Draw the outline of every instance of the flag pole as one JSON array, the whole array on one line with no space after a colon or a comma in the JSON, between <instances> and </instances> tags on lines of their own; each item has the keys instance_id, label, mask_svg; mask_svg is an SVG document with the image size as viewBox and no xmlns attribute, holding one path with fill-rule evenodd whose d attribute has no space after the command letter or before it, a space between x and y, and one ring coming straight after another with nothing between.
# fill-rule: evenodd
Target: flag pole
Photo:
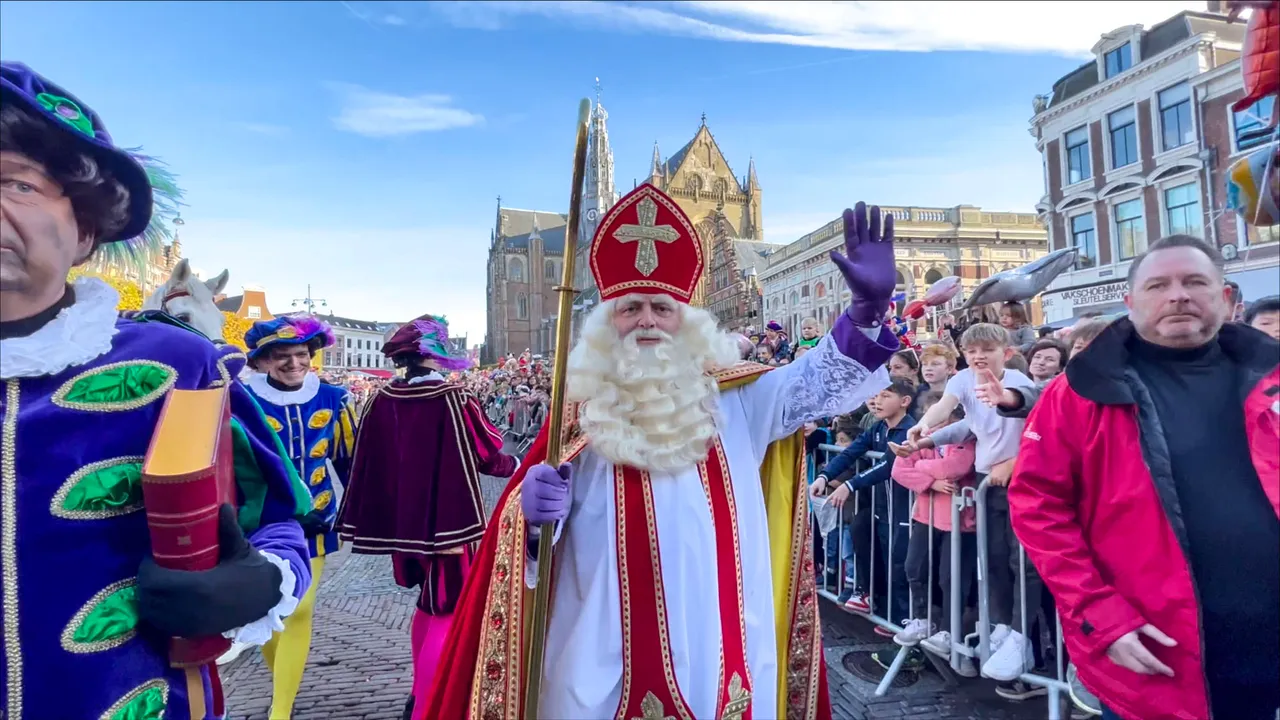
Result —
<instances>
[{"instance_id":1,"label":"flag pole","mask_svg":"<svg viewBox=\"0 0 1280 720\"><path fill-rule=\"evenodd\" d=\"M573 285L576 248L579 226L579 211L583 190L588 137L589 100L583 99L579 105L570 202L564 242L561 283L554 289L558 294L558 307L555 355L553 359L551 396L547 420L548 428L546 462L557 468L562 452L562 427L566 374L572 327L570 316L575 292ZM538 568L530 625L522 719L537 720L544 657L551 576L554 523L543 523L540 528L537 557Z\"/></svg>"}]
</instances>

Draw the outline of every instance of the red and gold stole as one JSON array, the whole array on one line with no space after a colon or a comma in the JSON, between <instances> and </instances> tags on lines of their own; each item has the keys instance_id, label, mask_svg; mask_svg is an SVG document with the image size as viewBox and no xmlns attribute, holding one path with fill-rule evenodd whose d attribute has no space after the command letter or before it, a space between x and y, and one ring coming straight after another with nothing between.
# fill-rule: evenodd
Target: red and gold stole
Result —
<instances>
[{"instance_id":1,"label":"red and gold stole","mask_svg":"<svg viewBox=\"0 0 1280 720\"><path fill-rule=\"evenodd\" d=\"M646 718L695 719L682 695L674 673L650 474L634 468L615 467L616 534L623 638L623 684L617 719ZM718 700L715 717L724 720L751 720L751 680L747 659L741 564L736 506L728 466L722 445L718 436L704 461L697 466L711 514L715 536L721 642Z\"/></svg>"}]
</instances>

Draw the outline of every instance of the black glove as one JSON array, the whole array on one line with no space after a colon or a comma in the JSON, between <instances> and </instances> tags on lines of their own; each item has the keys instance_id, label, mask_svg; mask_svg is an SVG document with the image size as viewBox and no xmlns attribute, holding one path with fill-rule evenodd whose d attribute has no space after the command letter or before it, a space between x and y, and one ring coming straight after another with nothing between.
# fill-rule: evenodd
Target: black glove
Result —
<instances>
[{"instance_id":1,"label":"black glove","mask_svg":"<svg viewBox=\"0 0 1280 720\"><path fill-rule=\"evenodd\" d=\"M307 537L321 535L329 532L332 528L332 523L324 518L322 511L312 511L297 519Z\"/></svg>"},{"instance_id":2,"label":"black glove","mask_svg":"<svg viewBox=\"0 0 1280 720\"><path fill-rule=\"evenodd\" d=\"M235 508L224 504L219 511L220 562L216 567L206 571L185 571L160 568L149 556L140 565L137 584L137 603L141 619L168 636L190 638L213 635L244 626L265 616L282 598L280 587L282 580L281 571L250 545L240 528Z\"/></svg>"}]
</instances>

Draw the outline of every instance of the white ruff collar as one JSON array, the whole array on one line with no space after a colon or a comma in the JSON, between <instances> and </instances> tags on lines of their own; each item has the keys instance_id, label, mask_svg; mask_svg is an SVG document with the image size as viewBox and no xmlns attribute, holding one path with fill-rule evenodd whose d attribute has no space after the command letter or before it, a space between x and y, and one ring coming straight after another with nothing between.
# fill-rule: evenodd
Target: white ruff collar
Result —
<instances>
[{"instance_id":1,"label":"white ruff collar","mask_svg":"<svg viewBox=\"0 0 1280 720\"><path fill-rule=\"evenodd\" d=\"M29 336L0 340L0 378L6 379L54 375L68 368L85 364L110 351L113 337L118 331L116 327L118 296L117 292L102 280L82 276L74 282L75 302L58 313L54 319Z\"/></svg>"},{"instance_id":2,"label":"white ruff collar","mask_svg":"<svg viewBox=\"0 0 1280 720\"><path fill-rule=\"evenodd\" d=\"M436 371L433 371L428 374L411 378L406 383L410 385L433 381L442 381L445 379L442 374Z\"/></svg>"},{"instance_id":3,"label":"white ruff collar","mask_svg":"<svg viewBox=\"0 0 1280 720\"><path fill-rule=\"evenodd\" d=\"M309 402L317 395L320 384L318 376L314 373L309 373L305 378L301 388L293 391L286 391L277 389L269 384L267 374L254 372L250 375L247 383L256 395L262 399L277 406L300 405Z\"/></svg>"}]
</instances>

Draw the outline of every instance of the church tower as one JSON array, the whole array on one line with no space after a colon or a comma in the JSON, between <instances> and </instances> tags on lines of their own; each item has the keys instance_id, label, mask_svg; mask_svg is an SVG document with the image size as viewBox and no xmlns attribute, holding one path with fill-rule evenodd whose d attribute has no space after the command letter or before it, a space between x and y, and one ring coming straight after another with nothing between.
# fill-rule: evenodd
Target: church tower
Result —
<instances>
[{"instance_id":1,"label":"church tower","mask_svg":"<svg viewBox=\"0 0 1280 720\"><path fill-rule=\"evenodd\" d=\"M614 160L608 137L607 124L608 114L600 102L600 80L596 77L596 99L589 121L588 150L579 226L579 245L585 248L589 245L602 218L618 199L614 181Z\"/></svg>"}]
</instances>

